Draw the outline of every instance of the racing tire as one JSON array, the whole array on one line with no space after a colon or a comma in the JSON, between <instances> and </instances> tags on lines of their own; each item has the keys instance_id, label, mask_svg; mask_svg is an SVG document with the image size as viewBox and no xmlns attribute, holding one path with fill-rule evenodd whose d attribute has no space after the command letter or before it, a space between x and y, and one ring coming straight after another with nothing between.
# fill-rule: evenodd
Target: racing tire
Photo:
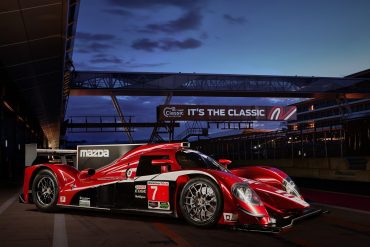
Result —
<instances>
[{"instance_id":1,"label":"racing tire","mask_svg":"<svg viewBox=\"0 0 370 247\"><path fill-rule=\"evenodd\" d=\"M206 228L214 226L218 221L222 212L223 208L223 199L221 191L218 185L214 182L207 178L200 177L191 179L187 182L182 191L180 197L180 209L183 216L187 222L193 225Z\"/></svg>"},{"instance_id":2,"label":"racing tire","mask_svg":"<svg viewBox=\"0 0 370 247\"><path fill-rule=\"evenodd\" d=\"M57 180L53 172L49 170L41 170L36 176L33 182L32 187L32 193L33 201L36 206L40 211L47 212L54 212L58 209L57 205L58 197L58 185Z\"/></svg>"}]
</instances>

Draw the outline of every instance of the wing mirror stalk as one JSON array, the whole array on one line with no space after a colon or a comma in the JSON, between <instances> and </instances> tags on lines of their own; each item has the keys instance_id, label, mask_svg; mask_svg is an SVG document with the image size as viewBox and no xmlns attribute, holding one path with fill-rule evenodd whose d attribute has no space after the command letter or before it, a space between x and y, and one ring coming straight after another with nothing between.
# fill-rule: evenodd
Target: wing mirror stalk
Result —
<instances>
[{"instance_id":1,"label":"wing mirror stalk","mask_svg":"<svg viewBox=\"0 0 370 247\"><path fill-rule=\"evenodd\" d=\"M232 161L227 159L219 159L218 162L223 166L226 168L228 167L228 165L232 163Z\"/></svg>"}]
</instances>

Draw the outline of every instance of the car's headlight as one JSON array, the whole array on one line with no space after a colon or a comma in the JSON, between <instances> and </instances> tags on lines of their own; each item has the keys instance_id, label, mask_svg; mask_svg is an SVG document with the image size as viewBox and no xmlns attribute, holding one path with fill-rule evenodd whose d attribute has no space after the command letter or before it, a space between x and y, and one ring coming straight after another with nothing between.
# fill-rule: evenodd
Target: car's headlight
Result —
<instances>
[{"instance_id":1,"label":"car's headlight","mask_svg":"<svg viewBox=\"0 0 370 247\"><path fill-rule=\"evenodd\" d=\"M289 177L288 177L283 180L283 185L286 192L290 194L295 196L300 197L300 194L298 188L291 178Z\"/></svg>"},{"instance_id":2,"label":"car's headlight","mask_svg":"<svg viewBox=\"0 0 370 247\"><path fill-rule=\"evenodd\" d=\"M256 193L245 183L235 183L232 187L232 194L238 199L244 202L249 203L255 205L260 205L262 204L260 199Z\"/></svg>"}]
</instances>

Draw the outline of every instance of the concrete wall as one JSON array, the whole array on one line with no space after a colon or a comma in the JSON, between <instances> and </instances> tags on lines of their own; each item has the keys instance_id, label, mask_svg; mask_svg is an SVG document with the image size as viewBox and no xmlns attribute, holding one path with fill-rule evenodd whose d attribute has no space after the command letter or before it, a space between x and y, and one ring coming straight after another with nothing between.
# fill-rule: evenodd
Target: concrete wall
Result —
<instances>
[{"instance_id":1,"label":"concrete wall","mask_svg":"<svg viewBox=\"0 0 370 247\"><path fill-rule=\"evenodd\" d=\"M266 160L248 160L246 161L240 160L232 162L236 166L266 165L278 168L284 171L292 177L301 177L325 179L336 180L370 182L370 157L355 157L362 163L361 167L352 167L350 158L343 158L338 157L334 158L316 158L294 159Z\"/></svg>"}]
</instances>

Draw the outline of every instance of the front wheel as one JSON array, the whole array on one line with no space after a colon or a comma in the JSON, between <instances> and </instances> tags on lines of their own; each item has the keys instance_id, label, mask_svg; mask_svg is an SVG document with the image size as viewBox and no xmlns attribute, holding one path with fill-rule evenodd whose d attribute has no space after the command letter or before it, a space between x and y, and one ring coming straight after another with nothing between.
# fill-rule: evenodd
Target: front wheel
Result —
<instances>
[{"instance_id":1,"label":"front wheel","mask_svg":"<svg viewBox=\"0 0 370 247\"><path fill-rule=\"evenodd\" d=\"M54 174L49 170L43 170L38 174L37 174L33 182L32 189L33 200L35 204L40 211L51 212L56 211L57 209L58 188L58 184Z\"/></svg>"},{"instance_id":2,"label":"front wheel","mask_svg":"<svg viewBox=\"0 0 370 247\"><path fill-rule=\"evenodd\" d=\"M180 200L180 204L181 212L187 222L191 223L190 224L202 227L210 227L216 224L222 212L223 202L221 192L218 186L214 182L207 178L193 178L185 185L181 193Z\"/></svg>"}]
</instances>

